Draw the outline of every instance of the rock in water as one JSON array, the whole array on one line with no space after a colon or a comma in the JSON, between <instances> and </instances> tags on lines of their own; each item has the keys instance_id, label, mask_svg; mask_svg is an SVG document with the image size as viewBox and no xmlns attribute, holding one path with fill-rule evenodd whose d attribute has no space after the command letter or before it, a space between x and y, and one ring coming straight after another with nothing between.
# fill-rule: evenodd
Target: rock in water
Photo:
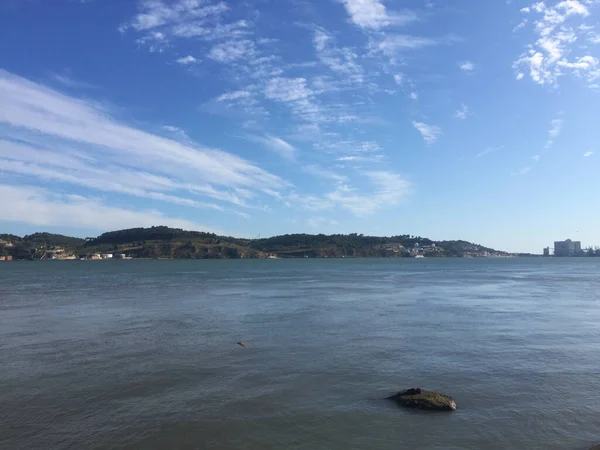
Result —
<instances>
[{"instance_id":1,"label":"rock in water","mask_svg":"<svg viewBox=\"0 0 600 450\"><path fill-rule=\"evenodd\" d=\"M241 341L240 341L236 343L238 344L237 345L241 346L242 347L247 347L247 344L245 342Z\"/></svg>"},{"instance_id":2,"label":"rock in water","mask_svg":"<svg viewBox=\"0 0 600 450\"><path fill-rule=\"evenodd\" d=\"M447 395L433 391L427 391L419 388L402 391L388 398L388 399L393 400L399 405L403 407L442 411L451 411L456 410L456 404L453 398Z\"/></svg>"}]
</instances>

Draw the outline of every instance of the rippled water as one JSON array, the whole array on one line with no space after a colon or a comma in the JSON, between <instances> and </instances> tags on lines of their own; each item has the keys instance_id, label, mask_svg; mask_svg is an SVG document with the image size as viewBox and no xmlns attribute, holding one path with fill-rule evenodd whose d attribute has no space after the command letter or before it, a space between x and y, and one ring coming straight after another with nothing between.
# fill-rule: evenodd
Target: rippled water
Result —
<instances>
[{"instance_id":1,"label":"rippled water","mask_svg":"<svg viewBox=\"0 0 600 450\"><path fill-rule=\"evenodd\" d=\"M10 263L0 264L0 449L313 449L583 449L600 440L600 260L593 259L431 260L130 261ZM455 398L459 408L455 413L437 414L401 410L381 398L408 386L443 390ZM234 345L239 339L248 343L247 349Z\"/></svg>"}]
</instances>

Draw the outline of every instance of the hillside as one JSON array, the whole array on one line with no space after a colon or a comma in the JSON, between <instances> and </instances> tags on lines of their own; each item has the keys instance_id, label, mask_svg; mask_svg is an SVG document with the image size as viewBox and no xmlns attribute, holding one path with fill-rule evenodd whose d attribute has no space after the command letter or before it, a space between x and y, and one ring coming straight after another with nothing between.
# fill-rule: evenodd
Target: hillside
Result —
<instances>
[{"instance_id":1,"label":"hillside","mask_svg":"<svg viewBox=\"0 0 600 450\"><path fill-rule=\"evenodd\" d=\"M37 233L21 237L10 235L0 235L0 255L10 255L17 259L39 259L49 252L61 251L61 255L73 255L80 256L101 253L113 253L126 254L135 258L202 259L241 258L264 258L270 255L286 258L323 257L405 257L420 254L431 257L504 256L508 254L465 241L435 241L417 236L403 235L388 237L366 236L361 234L331 235L292 234L260 239L241 239L200 232L158 226L149 228L135 228L104 233L97 237L84 239L46 233Z\"/></svg>"}]
</instances>

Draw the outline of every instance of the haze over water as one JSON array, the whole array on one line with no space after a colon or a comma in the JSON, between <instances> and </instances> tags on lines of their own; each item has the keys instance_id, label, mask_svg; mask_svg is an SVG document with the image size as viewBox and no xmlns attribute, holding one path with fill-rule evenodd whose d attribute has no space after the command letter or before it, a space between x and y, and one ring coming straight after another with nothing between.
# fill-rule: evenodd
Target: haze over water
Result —
<instances>
[{"instance_id":1,"label":"haze over water","mask_svg":"<svg viewBox=\"0 0 600 450\"><path fill-rule=\"evenodd\" d=\"M596 259L539 259L311 260L123 261L10 263L0 264L0 449L46 449L313 449L585 449L600 440L600 262ZM410 386L441 390L455 397L459 409L453 413L426 413L401 410L381 398ZM248 344L247 349L235 345L240 339Z\"/></svg>"}]
</instances>

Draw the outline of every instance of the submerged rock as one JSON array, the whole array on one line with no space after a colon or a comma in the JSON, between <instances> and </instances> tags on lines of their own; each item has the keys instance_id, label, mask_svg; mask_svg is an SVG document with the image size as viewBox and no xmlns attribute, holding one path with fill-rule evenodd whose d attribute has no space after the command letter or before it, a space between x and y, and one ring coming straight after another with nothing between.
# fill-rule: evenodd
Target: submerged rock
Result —
<instances>
[{"instance_id":1,"label":"submerged rock","mask_svg":"<svg viewBox=\"0 0 600 450\"><path fill-rule=\"evenodd\" d=\"M387 399L395 401L399 405L403 407L442 411L451 411L456 410L456 404L453 398L445 394L433 391L427 391L419 388L415 388L399 392Z\"/></svg>"}]
</instances>

